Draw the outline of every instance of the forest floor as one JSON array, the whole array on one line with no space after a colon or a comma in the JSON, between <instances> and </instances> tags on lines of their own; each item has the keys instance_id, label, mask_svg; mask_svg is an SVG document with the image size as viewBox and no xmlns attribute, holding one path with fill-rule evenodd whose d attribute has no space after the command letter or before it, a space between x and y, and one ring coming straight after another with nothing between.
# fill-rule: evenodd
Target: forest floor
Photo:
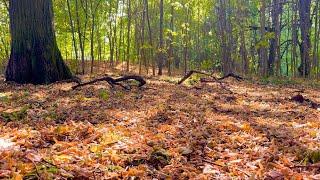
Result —
<instances>
[{"instance_id":1,"label":"forest floor","mask_svg":"<svg viewBox=\"0 0 320 180\"><path fill-rule=\"evenodd\" d=\"M73 84L67 83L42 86L5 84L1 79L0 89L0 178L27 179L73 178L82 179L134 179L138 177L142 179L280 179L288 178L301 179L305 178L320 179L320 110L307 101L300 103L290 99L299 93L315 103L320 103L320 89L307 86L281 85L266 85L247 81L239 82L233 79L223 80L224 86L234 93L229 92L216 83L196 83L192 85L177 85L173 83L175 79L165 78L148 78L146 87L132 88L129 92L119 87L111 89L107 83L102 82L80 88L76 90L70 90Z\"/></svg>"}]
</instances>

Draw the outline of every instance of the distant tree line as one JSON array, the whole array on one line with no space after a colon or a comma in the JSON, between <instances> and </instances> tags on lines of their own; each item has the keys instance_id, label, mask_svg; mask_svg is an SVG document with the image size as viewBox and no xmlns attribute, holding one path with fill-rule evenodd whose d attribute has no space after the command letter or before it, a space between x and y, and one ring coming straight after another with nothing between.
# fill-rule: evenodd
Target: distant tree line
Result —
<instances>
[{"instance_id":1,"label":"distant tree line","mask_svg":"<svg viewBox=\"0 0 320 180\"><path fill-rule=\"evenodd\" d=\"M319 49L320 21L319 6L320 0L182 0L53 0L54 20L57 42L63 58L67 60L73 72L81 74L88 73L93 73L103 64L108 68L121 67L123 71L129 71L134 67L138 67L138 72L151 74L155 75L185 73L190 70L201 70L222 72L223 74L234 73L245 75L304 77L314 78L320 76ZM6 65L10 55L9 11L9 0L0 0L0 59L2 66Z\"/></svg>"}]
</instances>

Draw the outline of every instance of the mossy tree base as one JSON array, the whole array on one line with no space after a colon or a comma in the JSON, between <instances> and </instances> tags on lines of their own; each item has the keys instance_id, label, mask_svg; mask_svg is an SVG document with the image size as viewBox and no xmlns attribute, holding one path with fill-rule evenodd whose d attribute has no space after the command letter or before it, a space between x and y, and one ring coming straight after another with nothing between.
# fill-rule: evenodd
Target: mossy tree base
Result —
<instances>
[{"instance_id":1,"label":"mossy tree base","mask_svg":"<svg viewBox=\"0 0 320 180\"><path fill-rule=\"evenodd\" d=\"M12 41L11 48L11 53L5 76L7 81L11 81L22 84L28 83L37 84L49 84L54 82L72 78L72 75L69 69L64 62L56 42L54 30L52 22L53 13L52 6L52 0L33 0L31 4L29 0L10 0L9 15L10 13L10 25Z\"/></svg>"}]
</instances>

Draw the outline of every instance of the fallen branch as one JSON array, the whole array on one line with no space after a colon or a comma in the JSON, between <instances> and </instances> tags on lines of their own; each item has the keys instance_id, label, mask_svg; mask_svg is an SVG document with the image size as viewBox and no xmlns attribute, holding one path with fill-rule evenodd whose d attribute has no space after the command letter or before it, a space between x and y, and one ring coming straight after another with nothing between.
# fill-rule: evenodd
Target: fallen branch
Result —
<instances>
[{"instance_id":1,"label":"fallen branch","mask_svg":"<svg viewBox=\"0 0 320 180\"><path fill-rule=\"evenodd\" d=\"M210 76L212 75L204 72L192 70L184 76L178 83L178 84L182 84L184 82L194 74L199 74L209 76Z\"/></svg>"},{"instance_id":2,"label":"fallen branch","mask_svg":"<svg viewBox=\"0 0 320 180\"><path fill-rule=\"evenodd\" d=\"M178 83L178 85L182 84L184 82L194 74L199 74L211 77L211 79L202 78L201 77L200 82L204 83L209 82L214 82L218 83L221 87L223 89L227 91L232 94L234 93L229 89L226 87L225 86L220 80L213 76L213 74L211 74L204 72L192 70L186 74Z\"/></svg>"},{"instance_id":3,"label":"fallen branch","mask_svg":"<svg viewBox=\"0 0 320 180\"><path fill-rule=\"evenodd\" d=\"M230 73L220 78L217 79L219 80L223 80L231 77L236 79L238 81L243 81L244 79L244 78L240 76L233 73Z\"/></svg>"},{"instance_id":4,"label":"fallen branch","mask_svg":"<svg viewBox=\"0 0 320 180\"><path fill-rule=\"evenodd\" d=\"M80 87L92 84L103 81L105 81L111 85L113 88L116 85L120 86L126 89L128 89L119 82L121 82L129 80L134 80L138 82L139 82L138 88L139 87L145 86L146 82L141 76L125 76L118 78L115 79L111 77L107 76L106 77L95 79L91 81L85 83L81 83L77 85L72 87L73 91L74 90Z\"/></svg>"}]
</instances>

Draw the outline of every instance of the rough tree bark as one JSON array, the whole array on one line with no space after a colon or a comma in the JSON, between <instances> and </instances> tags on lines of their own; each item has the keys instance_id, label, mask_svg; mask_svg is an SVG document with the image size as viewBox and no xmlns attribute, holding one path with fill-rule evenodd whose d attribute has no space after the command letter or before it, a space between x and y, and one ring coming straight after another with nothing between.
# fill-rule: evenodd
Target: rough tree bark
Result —
<instances>
[{"instance_id":1,"label":"rough tree bark","mask_svg":"<svg viewBox=\"0 0 320 180\"><path fill-rule=\"evenodd\" d=\"M28 0L10 0L9 6L10 26L12 42L10 59L6 71L6 81L12 81L23 84L25 83L40 84L49 84L58 81L72 78L72 75L69 69L63 61L62 57L57 45L52 21L53 13L52 0L36 0L32 3Z\"/></svg>"}]
</instances>

